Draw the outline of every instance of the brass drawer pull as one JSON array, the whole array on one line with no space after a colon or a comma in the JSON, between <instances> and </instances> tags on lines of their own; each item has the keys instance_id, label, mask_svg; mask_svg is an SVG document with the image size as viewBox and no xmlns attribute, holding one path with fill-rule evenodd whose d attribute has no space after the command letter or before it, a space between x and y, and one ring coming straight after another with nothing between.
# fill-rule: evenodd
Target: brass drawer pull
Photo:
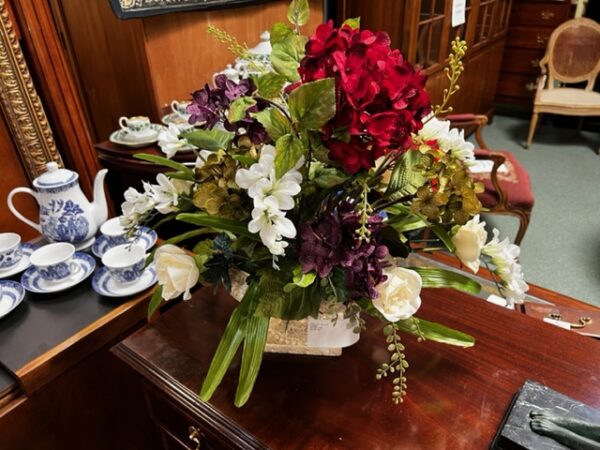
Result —
<instances>
[{"instance_id":1,"label":"brass drawer pull","mask_svg":"<svg viewBox=\"0 0 600 450\"><path fill-rule=\"evenodd\" d=\"M536 89L536 84L534 82L530 82L525 85L525 89L528 91L535 91Z\"/></svg>"},{"instance_id":2,"label":"brass drawer pull","mask_svg":"<svg viewBox=\"0 0 600 450\"><path fill-rule=\"evenodd\" d=\"M535 58L530 61L530 65L535 68L537 68L539 66L540 60L539 58Z\"/></svg>"},{"instance_id":3,"label":"brass drawer pull","mask_svg":"<svg viewBox=\"0 0 600 450\"><path fill-rule=\"evenodd\" d=\"M542 20L549 20L555 16L554 12L550 10L544 10L541 12L541 16Z\"/></svg>"},{"instance_id":4,"label":"brass drawer pull","mask_svg":"<svg viewBox=\"0 0 600 450\"><path fill-rule=\"evenodd\" d=\"M575 329L579 329L584 328L588 325L592 323L594 321L589 317L583 316L579 318L578 323L569 323L570 327ZM560 313L554 312L552 312L547 315L550 319L559 321L563 319Z\"/></svg>"},{"instance_id":5,"label":"brass drawer pull","mask_svg":"<svg viewBox=\"0 0 600 450\"><path fill-rule=\"evenodd\" d=\"M549 36L545 35L537 35L536 38L536 42L539 44L544 44L548 42Z\"/></svg>"},{"instance_id":6,"label":"brass drawer pull","mask_svg":"<svg viewBox=\"0 0 600 450\"><path fill-rule=\"evenodd\" d=\"M193 442L195 445L195 450L199 450L201 449L202 441L202 436L199 429L193 426L190 426L188 430L189 434L189 440Z\"/></svg>"}]
</instances>

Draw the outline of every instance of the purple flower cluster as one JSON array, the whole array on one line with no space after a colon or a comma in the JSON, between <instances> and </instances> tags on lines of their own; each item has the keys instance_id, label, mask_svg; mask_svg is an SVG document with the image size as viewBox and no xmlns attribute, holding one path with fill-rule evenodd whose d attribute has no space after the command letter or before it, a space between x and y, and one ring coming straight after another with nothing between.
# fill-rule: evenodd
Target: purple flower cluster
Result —
<instances>
[{"instance_id":1,"label":"purple flower cluster","mask_svg":"<svg viewBox=\"0 0 600 450\"><path fill-rule=\"evenodd\" d=\"M192 95L192 103L187 107L187 111L190 115L189 124L199 123L203 129L212 129L217 123L222 122L227 131L238 132L241 128L254 144L260 144L268 141L268 135L262 125L247 114L245 118L235 123L230 123L227 119L226 112L233 101L244 96L249 96L256 91L256 87L251 79L243 79L238 82L229 79L223 73L214 78L215 86L211 88L207 83L203 89L195 91ZM258 104L248 109L248 113L260 111L262 105Z\"/></svg>"},{"instance_id":2,"label":"purple flower cluster","mask_svg":"<svg viewBox=\"0 0 600 450\"><path fill-rule=\"evenodd\" d=\"M335 208L326 212L314 222L303 224L300 229L300 261L303 274L315 270L321 278L328 277L335 266L339 266L343 268L346 274L347 284L353 298L363 297L372 298L378 297L376 286L387 279L382 270L386 263L382 260L389 254L386 246L378 243L378 233L382 227L382 217L378 215L370 216L369 221L369 228L371 232L371 238L368 242L357 240L356 231L360 225L354 202L343 201Z\"/></svg>"}]
</instances>

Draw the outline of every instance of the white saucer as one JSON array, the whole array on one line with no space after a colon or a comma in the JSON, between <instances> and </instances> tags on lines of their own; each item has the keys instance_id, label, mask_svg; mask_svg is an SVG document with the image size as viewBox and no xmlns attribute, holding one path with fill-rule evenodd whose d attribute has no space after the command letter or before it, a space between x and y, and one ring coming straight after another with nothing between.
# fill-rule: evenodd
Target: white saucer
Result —
<instances>
[{"instance_id":1,"label":"white saucer","mask_svg":"<svg viewBox=\"0 0 600 450\"><path fill-rule=\"evenodd\" d=\"M171 124L175 125L181 130L189 129L193 129L194 125L189 124L188 120L182 117L178 114L174 112L166 115L162 117L161 122L167 126Z\"/></svg>"},{"instance_id":2,"label":"white saucer","mask_svg":"<svg viewBox=\"0 0 600 450\"><path fill-rule=\"evenodd\" d=\"M109 138L109 141L113 143L133 148L137 148L147 146L157 142L158 138L159 132L165 129L164 125L156 124L151 124L150 126L154 132L146 137L138 138L140 137L134 137L125 130L120 129L112 133Z\"/></svg>"},{"instance_id":3,"label":"white saucer","mask_svg":"<svg viewBox=\"0 0 600 450\"><path fill-rule=\"evenodd\" d=\"M141 227L135 237L128 241L138 243L147 250L151 249L157 241L157 233L153 230L147 227ZM92 247L92 251L97 258L102 258L105 252L111 248L112 248L108 241L107 237L101 234L96 240Z\"/></svg>"},{"instance_id":4,"label":"white saucer","mask_svg":"<svg viewBox=\"0 0 600 450\"><path fill-rule=\"evenodd\" d=\"M85 251L89 249L94 243L96 239L95 237L91 237L91 238L85 241L81 242L77 244L72 244L75 246L75 250L78 251Z\"/></svg>"},{"instance_id":5,"label":"white saucer","mask_svg":"<svg viewBox=\"0 0 600 450\"><path fill-rule=\"evenodd\" d=\"M35 293L49 293L62 291L72 287L80 283L92 274L96 266L94 258L90 255L84 253L76 252L73 257L73 262L79 265L80 269L74 274L64 280L56 281L47 281L43 279L35 267L31 267L21 276L21 283L26 290Z\"/></svg>"},{"instance_id":6,"label":"white saucer","mask_svg":"<svg viewBox=\"0 0 600 450\"><path fill-rule=\"evenodd\" d=\"M147 289L156 283L157 279L156 272L153 265L149 265L144 271L139 280L133 283L124 285L116 282L111 278L107 268L103 267L99 269L92 279L92 286L95 292L103 296L110 297L124 297L139 293Z\"/></svg>"},{"instance_id":7,"label":"white saucer","mask_svg":"<svg viewBox=\"0 0 600 450\"><path fill-rule=\"evenodd\" d=\"M17 307L23 300L25 293L23 286L19 282L8 280L0 281L0 318L4 317Z\"/></svg>"},{"instance_id":8,"label":"white saucer","mask_svg":"<svg viewBox=\"0 0 600 450\"><path fill-rule=\"evenodd\" d=\"M11 267L3 269L0 269L0 279L8 278L21 272L28 268L31 265L29 257L33 252L36 248L36 247L30 244L24 243L22 245L23 253L22 257L17 264Z\"/></svg>"}]
</instances>

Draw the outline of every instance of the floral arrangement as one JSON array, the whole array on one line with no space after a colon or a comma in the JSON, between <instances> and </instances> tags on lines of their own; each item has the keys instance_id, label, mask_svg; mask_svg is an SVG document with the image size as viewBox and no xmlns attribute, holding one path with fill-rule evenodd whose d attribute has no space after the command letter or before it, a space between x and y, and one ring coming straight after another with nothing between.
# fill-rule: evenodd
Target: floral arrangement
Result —
<instances>
[{"instance_id":1,"label":"floral arrangement","mask_svg":"<svg viewBox=\"0 0 600 450\"><path fill-rule=\"evenodd\" d=\"M519 247L499 239L497 229L490 243L478 214L482 207L476 196L484 188L472 179L467 168L474 158L473 145L439 116L451 110L447 102L456 89L466 45L456 39L446 72L450 83L441 105L433 107L425 88L426 76L391 47L387 33L360 29L358 19L347 20L339 29L324 23L308 38L298 32L308 21L308 1L293 0L287 15L292 26L277 22L270 31L272 50L269 62L252 56L247 47L220 29L208 30L240 57L249 61L253 76L236 81L219 74L214 83L194 92L188 110L193 131L171 128L160 143L168 158L142 154L137 157L169 167L171 171L157 176L157 184L145 184L143 193L131 188L125 193L122 224L133 228L163 215L161 222L174 219L193 225L191 230L164 243L154 255L159 284L150 302L149 315L165 300L191 297L190 290L200 282L232 290L231 270L246 274L246 292L229 320L199 395L208 401L218 386L240 346L243 353L235 404L241 406L248 400L260 367L271 318L299 320L316 315L329 304L343 305L359 331L365 326L360 311L384 321L383 334L391 358L376 371L376 379L391 376L394 402L401 403L406 391L406 362L400 332L407 332L420 338L466 347L474 345L473 337L417 317L423 288L451 288L477 293L481 286L465 275L436 268L399 267L396 261L425 246L418 236L428 229L438 244L458 257L466 267L477 273L481 260L492 266L502 293L511 302L521 302L527 288L518 261ZM180 150L195 147L198 159L192 167L169 159ZM176 245L195 238L197 242L187 252Z\"/></svg>"}]
</instances>

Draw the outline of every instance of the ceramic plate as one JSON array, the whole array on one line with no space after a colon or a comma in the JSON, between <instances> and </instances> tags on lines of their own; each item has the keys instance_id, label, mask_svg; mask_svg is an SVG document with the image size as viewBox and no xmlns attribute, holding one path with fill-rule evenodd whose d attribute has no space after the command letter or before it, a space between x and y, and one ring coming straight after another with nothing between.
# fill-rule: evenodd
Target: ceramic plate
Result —
<instances>
[{"instance_id":1,"label":"ceramic plate","mask_svg":"<svg viewBox=\"0 0 600 450\"><path fill-rule=\"evenodd\" d=\"M72 287L82 282L92 274L96 266L94 258L90 255L84 253L76 252L72 261L79 265L80 269L78 272L63 280L59 281L47 281L43 279L35 267L31 267L21 276L21 283L26 290L35 293L50 293L62 291Z\"/></svg>"},{"instance_id":2,"label":"ceramic plate","mask_svg":"<svg viewBox=\"0 0 600 450\"><path fill-rule=\"evenodd\" d=\"M159 132L165 129L164 125L156 124L152 124L150 125L154 132L153 134L143 138L134 138L125 130L120 129L112 133L109 138L109 141L113 143L133 148L145 147L157 142L158 138Z\"/></svg>"},{"instance_id":3,"label":"ceramic plate","mask_svg":"<svg viewBox=\"0 0 600 450\"><path fill-rule=\"evenodd\" d=\"M0 318L1 318L7 315L21 303L24 297L25 291L22 285L17 282L9 280L0 281Z\"/></svg>"},{"instance_id":4,"label":"ceramic plate","mask_svg":"<svg viewBox=\"0 0 600 450\"><path fill-rule=\"evenodd\" d=\"M155 231L147 227L141 227L136 237L129 242L135 241L141 245L147 250L151 249L157 241L157 235ZM111 248L107 238L103 235L100 235L92 247L92 251L97 258L102 258L105 252Z\"/></svg>"},{"instance_id":5,"label":"ceramic plate","mask_svg":"<svg viewBox=\"0 0 600 450\"><path fill-rule=\"evenodd\" d=\"M147 289L156 283L157 279L156 272L153 265L151 265L145 269L139 280L134 283L125 285L118 283L111 278L107 269L103 266L94 276L92 282L92 286L95 292L103 296L110 297L124 297L136 294Z\"/></svg>"},{"instance_id":6,"label":"ceramic plate","mask_svg":"<svg viewBox=\"0 0 600 450\"><path fill-rule=\"evenodd\" d=\"M11 267L3 269L0 269L0 279L8 278L21 272L28 268L31 264L29 258L30 256L36 248L36 247L30 244L25 243L21 245L23 250L23 255L20 261L15 265Z\"/></svg>"}]
</instances>

